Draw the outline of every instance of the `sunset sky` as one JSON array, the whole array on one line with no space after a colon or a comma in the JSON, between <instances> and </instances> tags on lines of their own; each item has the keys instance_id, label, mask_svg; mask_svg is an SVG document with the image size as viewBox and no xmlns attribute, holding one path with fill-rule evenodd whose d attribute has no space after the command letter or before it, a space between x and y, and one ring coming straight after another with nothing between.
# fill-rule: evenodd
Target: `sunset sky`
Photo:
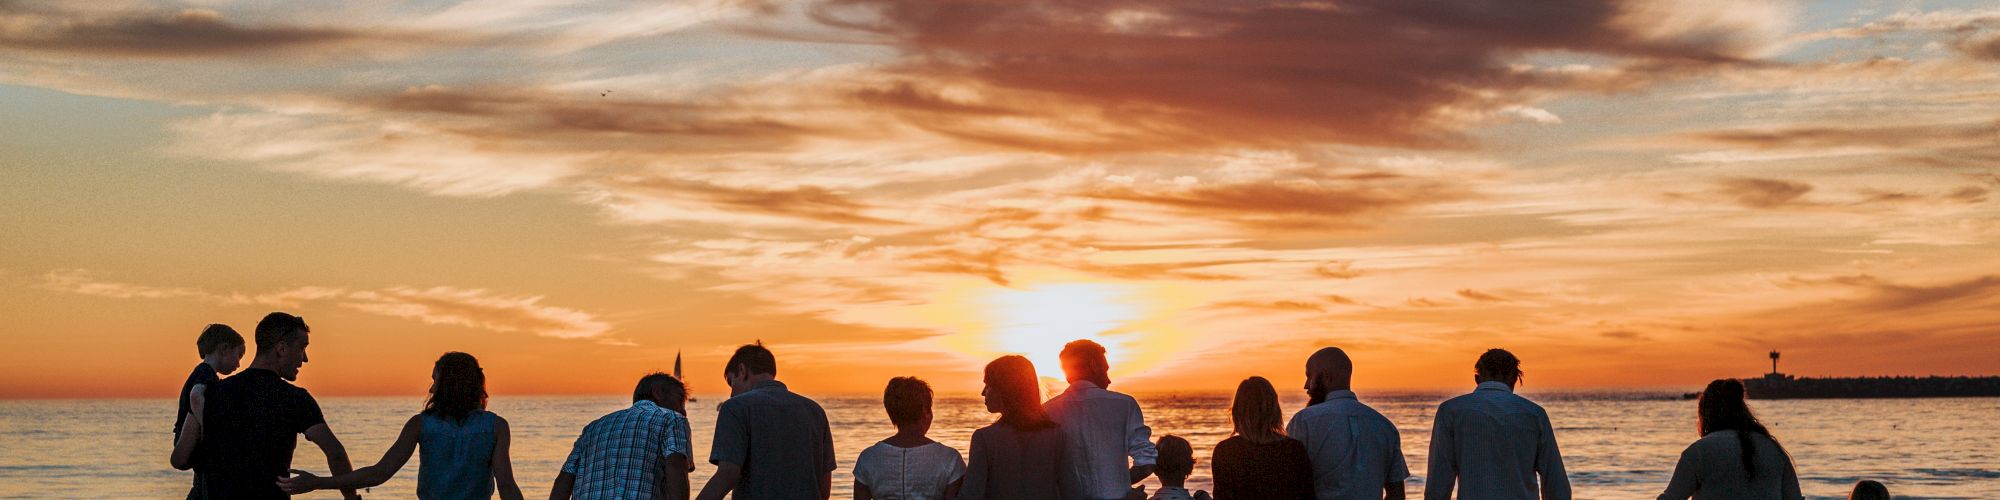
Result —
<instances>
[{"instance_id":1,"label":"sunset sky","mask_svg":"<svg viewBox=\"0 0 2000 500\"><path fill-rule=\"evenodd\" d=\"M1815 375L2000 374L2000 9L1991 2L1523 1L996 1L992 0L283 2L0 1L0 397L170 396L197 360L193 341L205 323L224 322L249 335L264 312L293 311L313 326L312 359L298 381L319 395L422 394L437 355L459 349L480 357L496 394L618 393L683 351L697 392L722 393L721 364L735 345L760 339L778 354L781 378L808 394L877 393L887 377L916 374L949 391L977 391L979 367L999 353L1028 353L1047 375L1063 341L1093 337L1111 348L1118 388L1135 392L1226 390L1253 374L1295 391L1306 355L1319 346L1342 345L1358 360L1361 390L1466 388L1479 351L1505 346L1523 357L1527 388L1697 386L1712 378L1761 374L1768 349L1784 351L1786 372Z\"/></svg>"}]
</instances>

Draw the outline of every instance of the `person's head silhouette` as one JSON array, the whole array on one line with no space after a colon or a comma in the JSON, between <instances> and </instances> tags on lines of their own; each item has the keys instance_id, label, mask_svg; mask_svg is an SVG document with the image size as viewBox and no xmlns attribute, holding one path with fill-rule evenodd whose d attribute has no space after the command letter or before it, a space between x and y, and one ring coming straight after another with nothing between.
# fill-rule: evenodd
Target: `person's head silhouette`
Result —
<instances>
[{"instance_id":1,"label":"person's head silhouette","mask_svg":"<svg viewBox=\"0 0 2000 500\"><path fill-rule=\"evenodd\" d=\"M1034 430L1055 426L1043 406L1035 369L1031 361L1019 355L1008 355L995 359L986 366L984 373L985 387L982 392L988 412L1001 414L998 423L1020 430Z\"/></svg>"},{"instance_id":2,"label":"person's head silhouette","mask_svg":"<svg viewBox=\"0 0 2000 500\"><path fill-rule=\"evenodd\" d=\"M1475 383L1481 383L1490 381L1504 383L1511 388L1517 385L1523 374L1520 368L1521 361L1510 352L1503 349L1495 348L1484 352L1475 364Z\"/></svg>"},{"instance_id":3,"label":"person's head silhouette","mask_svg":"<svg viewBox=\"0 0 2000 500\"><path fill-rule=\"evenodd\" d=\"M1105 348L1094 341L1083 339L1067 343L1059 354L1062 367L1068 382L1089 381L1101 388L1108 388L1111 383L1108 373L1109 367Z\"/></svg>"},{"instance_id":4,"label":"person's head silhouette","mask_svg":"<svg viewBox=\"0 0 2000 500\"><path fill-rule=\"evenodd\" d=\"M927 433L932 424L933 414L932 407L934 392L927 382L915 377L897 377L890 380L884 390L883 403L891 422L901 431L907 431L917 436Z\"/></svg>"},{"instance_id":5,"label":"person's head silhouette","mask_svg":"<svg viewBox=\"0 0 2000 500\"><path fill-rule=\"evenodd\" d=\"M1306 389L1309 396L1309 405L1318 404L1324 401L1327 394L1334 391L1351 389L1351 381L1353 369L1352 362L1344 351L1336 347L1325 347L1310 356L1306 364Z\"/></svg>"},{"instance_id":6,"label":"person's head silhouette","mask_svg":"<svg viewBox=\"0 0 2000 500\"><path fill-rule=\"evenodd\" d=\"M301 366L310 360L306 353L309 342L309 328L301 317L281 312L271 312L260 321L255 329L256 356L252 362L252 367L271 370L286 380L296 381Z\"/></svg>"},{"instance_id":7,"label":"person's head silhouette","mask_svg":"<svg viewBox=\"0 0 2000 500\"><path fill-rule=\"evenodd\" d=\"M1849 497L1849 500L1891 500L1892 498L1884 484L1873 480L1861 480L1854 487Z\"/></svg>"},{"instance_id":8,"label":"person's head silhouette","mask_svg":"<svg viewBox=\"0 0 2000 500\"><path fill-rule=\"evenodd\" d=\"M1255 443L1268 444L1283 441L1286 437L1283 426L1283 413L1274 386L1264 377L1252 376L1239 383L1230 410L1233 433Z\"/></svg>"},{"instance_id":9,"label":"person's head silhouette","mask_svg":"<svg viewBox=\"0 0 2000 500\"><path fill-rule=\"evenodd\" d=\"M461 422L468 416L487 407L488 399L483 370L472 355L461 352L447 352L435 362L432 375L433 382L422 413Z\"/></svg>"},{"instance_id":10,"label":"person's head silhouette","mask_svg":"<svg viewBox=\"0 0 2000 500\"><path fill-rule=\"evenodd\" d=\"M655 372L643 376L636 384L633 395L633 402L650 401L660 407L685 415L686 389L682 381L668 374L661 372Z\"/></svg>"},{"instance_id":11,"label":"person's head silhouette","mask_svg":"<svg viewBox=\"0 0 2000 500\"><path fill-rule=\"evenodd\" d=\"M762 345L761 342L740 346L726 363L724 376L733 396L749 390L757 383L775 380L777 369L773 353Z\"/></svg>"}]
</instances>

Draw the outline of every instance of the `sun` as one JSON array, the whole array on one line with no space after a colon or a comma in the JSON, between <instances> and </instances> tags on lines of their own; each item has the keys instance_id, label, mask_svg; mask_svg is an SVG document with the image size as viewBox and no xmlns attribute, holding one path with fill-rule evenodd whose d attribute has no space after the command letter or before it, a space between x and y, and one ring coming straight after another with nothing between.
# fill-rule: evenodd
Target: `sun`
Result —
<instances>
[{"instance_id":1,"label":"sun","mask_svg":"<svg viewBox=\"0 0 2000 500\"><path fill-rule=\"evenodd\" d=\"M1007 288L995 289L980 299L982 308L991 314L986 339L992 352L1020 354L1029 357L1042 377L1063 380L1058 354L1066 343L1081 339L1093 340L1106 347L1108 359L1115 368L1123 360L1125 352L1118 337L1106 334L1119 331L1141 317L1142 309L1128 300L1132 291L1121 285L1090 283L1052 284L1017 289Z\"/></svg>"}]
</instances>

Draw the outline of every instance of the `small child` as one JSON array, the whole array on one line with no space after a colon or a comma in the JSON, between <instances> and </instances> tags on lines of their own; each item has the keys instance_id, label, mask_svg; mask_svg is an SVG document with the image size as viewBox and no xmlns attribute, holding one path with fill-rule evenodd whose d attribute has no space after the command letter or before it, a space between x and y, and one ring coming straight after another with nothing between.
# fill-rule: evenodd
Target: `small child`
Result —
<instances>
[{"instance_id":1,"label":"small child","mask_svg":"<svg viewBox=\"0 0 2000 500\"><path fill-rule=\"evenodd\" d=\"M883 403L891 423L897 428L897 433L862 451L854 464L854 499L861 500L949 499L957 496L966 472L965 462L959 451L926 437L933 421L932 409L934 394L929 384L915 377L898 377L891 380L884 390Z\"/></svg>"},{"instance_id":2,"label":"small child","mask_svg":"<svg viewBox=\"0 0 2000 500\"><path fill-rule=\"evenodd\" d=\"M196 364L186 383L180 385L180 410L174 413L174 444L180 444L180 428L188 423L188 412L193 412L194 396L232 372L236 372L236 366L241 366L244 359L244 336L226 324L211 324L206 328L202 328L202 335L194 341L194 351L202 355L202 364ZM194 489L202 489L202 472L194 471Z\"/></svg>"},{"instance_id":3,"label":"small child","mask_svg":"<svg viewBox=\"0 0 2000 500\"><path fill-rule=\"evenodd\" d=\"M231 327L221 324L209 324L196 340L197 348L202 360L193 370L182 387L179 396L179 407L173 431L177 439L190 411L190 394L198 386L211 385L220 380L220 375L227 375L237 370L246 351L244 338Z\"/></svg>"},{"instance_id":4,"label":"small child","mask_svg":"<svg viewBox=\"0 0 2000 500\"><path fill-rule=\"evenodd\" d=\"M1850 500L1891 500L1892 498L1884 484L1873 480L1861 480L1854 487L1849 497Z\"/></svg>"},{"instance_id":5,"label":"small child","mask_svg":"<svg viewBox=\"0 0 2000 500\"><path fill-rule=\"evenodd\" d=\"M1206 500L1211 497L1207 491L1196 491L1191 494L1185 487L1185 481L1192 472L1195 465L1191 444L1183 438L1169 434L1161 437L1157 440L1156 447L1158 453L1156 474L1162 486L1159 490L1152 495L1151 500Z\"/></svg>"}]
</instances>

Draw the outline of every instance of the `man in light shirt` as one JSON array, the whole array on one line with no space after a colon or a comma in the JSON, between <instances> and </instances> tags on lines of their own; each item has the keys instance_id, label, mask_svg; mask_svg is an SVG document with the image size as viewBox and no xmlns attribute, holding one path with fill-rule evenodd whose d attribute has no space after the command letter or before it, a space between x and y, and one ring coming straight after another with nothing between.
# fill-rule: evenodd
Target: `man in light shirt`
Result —
<instances>
[{"instance_id":1,"label":"man in light shirt","mask_svg":"<svg viewBox=\"0 0 2000 500\"><path fill-rule=\"evenodd\" d=\"M1287 435L1305 444L1312 465L1315 496L1320 500L1399 500L1405 498L1405 480L1410 476L1400 445L1400 432L1385 416L1358 400L1351 388L1352 362L1345 352L1335 347L1326 347L1313 354L1306 363L1306 389L1310 397L1309 406L1295 414L1286 428Z\"/></svg>"},{"instance_id":2,"label":"man in light shirt","mask_svg":"<svg viewBox=\"0 0 2000 500\"><path fill-rule=\"evenodd\" d=\"M1571 492L1549 418L1542 407L1512 392L1522 374L1518 358L1504 349L1490 349L1475 364L1477 390L1442 403L1435 417L1425 500L1450 500L1455 482L1461 499L1571 499Z\"/></svg>"},{"instance_id":3,"label":"man in light shirt","mask_svg":"<svg viewBox=\"0 0 2000 500\"><path fill-rule=\"evenodd\" d=\"M1078 340L1065 345L1059 357L1069 385L1065 391L1048 401L1045 406L1052 419L1059 423L1065 435L1075 491L1067 492L1068 500L1111 500L1127 498L1133 491L1132 486L1152 474L1156 469L1157 452L1139 406L1131 396L1109 391L1108 363L1103 346L1089 340Z\"/></svg>"}]
</instances>

